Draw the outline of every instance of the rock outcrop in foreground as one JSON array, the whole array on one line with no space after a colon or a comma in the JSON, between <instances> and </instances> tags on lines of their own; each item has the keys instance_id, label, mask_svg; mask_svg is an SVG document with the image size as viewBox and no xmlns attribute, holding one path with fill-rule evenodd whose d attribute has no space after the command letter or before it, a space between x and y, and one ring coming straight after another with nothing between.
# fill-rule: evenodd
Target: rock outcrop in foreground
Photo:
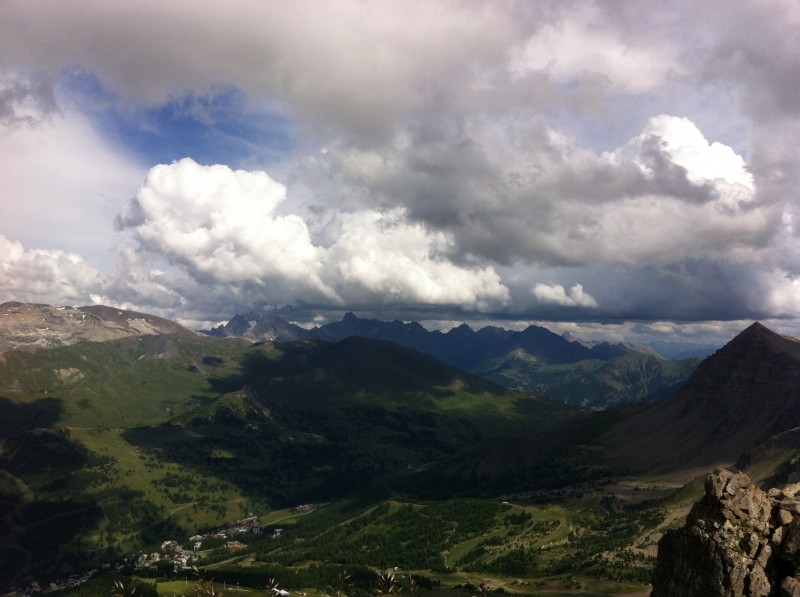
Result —
<instances>
[{"instance_id":1,"label":"rock outcrop in foreground","mask_svg":"<svg viewBox=\"0 0 800 597\"><path fill-rule=\"evenodd\" d=\"M756 597L779 596L800 597L800 484L792 484L780 489L772 489L767 493L756 486L745 473L718 470L708 475L705 485L706 494L692 509L683 528L668 531L660 541L651 597L730 597L749 596Z\"/></svg>"}]
</instances>

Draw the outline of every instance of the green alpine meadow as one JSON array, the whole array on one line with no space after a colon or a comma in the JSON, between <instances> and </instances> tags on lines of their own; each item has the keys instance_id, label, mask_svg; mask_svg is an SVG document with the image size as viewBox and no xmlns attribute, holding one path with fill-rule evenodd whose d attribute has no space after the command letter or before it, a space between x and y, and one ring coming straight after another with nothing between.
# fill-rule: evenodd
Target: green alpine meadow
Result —
<instances>
[{"instance_id":1,"label":"green alpine meadow","mask_svg":"<svg viewBox=\"0 0 800 597\"><path fill-rule=\"evenodd\" d=\"M144 336L31 351L5 351L0 366L2 429L3 576L7 589L33 580L40 584L93 570L118 570L132 575L179 577L195 565L217 580L251 585L266 575L281 579L283 586L323 590L340 572L395 569L424 578L429 590L491 579L524 592L562 582L581 565L589 576L609 582L645 583L651 554L640 561L629 554L633 541L656 527L663 517L661 507L633 509L615 522L607 517L622 506L592 493L615 479L614 468L593 452L591 444L620 415L579 410L534 394L509 390L405 348L383 341L351 338L338 342L253 343L235 338ZM178 570L160 547L171 540L193 554ZM230 524L253 518L247 533L228 537L242 544L232 548L217 535ZM163 557L140 569L135 556L152 552ZM598 546L614 555L604 564ZM602 537L612 532L618 537L606 546ZM569 539L584 534L579 550Z\"/></svg>"},{"instance_id":2,"label":"green alpine meadow","mask_svg":"<svg viewBox=\"0 0 800 597\"><path fill-rule=\"evenodd\" d=\"M20 347L0 352L0 491L2 510L0 574L5 592L64 591L81 595L110 594L111 590L166 594L264 590L269 578L273 589L317 595L373 593L380 589L461 596L490 590L522 595L554 595L572 591L588 595L647 595L660 535L679 524L703 489L699 476L714 463L739 461L755 478L771 482L795 478L797 447L781 433L795 422L786 409L799 344L755 324L703 362L682 390L662 400L615 408L580 408L531 392L501 386L414 350L385 340L353 336L340 340L261 341L187 333L131 336L50 347ZM703 419L721 407L719 400L742 404L742 375L762 375L768 366L776 369L761 395L763 415Z\"/></svg>"}]
</instances>

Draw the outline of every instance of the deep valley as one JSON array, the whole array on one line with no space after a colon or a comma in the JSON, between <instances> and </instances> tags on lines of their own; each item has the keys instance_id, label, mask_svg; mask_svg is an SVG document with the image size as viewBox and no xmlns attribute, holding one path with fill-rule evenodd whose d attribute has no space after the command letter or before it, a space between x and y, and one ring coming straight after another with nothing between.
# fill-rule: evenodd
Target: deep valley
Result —
<instances>
[{"instance_id":1,"label":"deep valley","mask_svg":"<svg viewBox=\"0 0 800 597\"><path fill-rule=\"evenodd\" d=\"M483 585L520 595L648 595L658 540L665 530L681 524L693 501L702 494L702 476L713 467L738 465L757 481L773 484L797 479L796 396L800 362L799 344L755 324L699 365L687 383L668 396L621 400L623 407L588 408L498 383L495 375L481 377L432 356L386 339L352 335L339 339L302 338L266 341L187 332L147 335L12 348L0 355L0 589L30 593L53 585L80 594L110 594L113 579L140 584L139 592L189 593L193 566L217 584L262 590L270 577L291 593L333 594L343 570L351 575L341 593L374 594L377 575L390 570L406 590L451 595L473 595ZM575 361L517 337L515 350L548 362L549 375ZM641 351L612 357L635 360L646 369ZM578 384L580 366L564 374Z\"/></svg>"}]
</instances>

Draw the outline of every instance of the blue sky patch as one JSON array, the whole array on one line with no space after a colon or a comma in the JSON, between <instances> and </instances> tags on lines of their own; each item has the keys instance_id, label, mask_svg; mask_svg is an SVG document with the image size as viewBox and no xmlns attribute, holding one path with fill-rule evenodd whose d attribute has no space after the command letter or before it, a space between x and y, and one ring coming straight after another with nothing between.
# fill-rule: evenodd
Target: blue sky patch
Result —
<instances>
[{"instance_id":1,"label":"blue sky patch","mask_svg":"<svg viewBox=\"0 0 800 597\"><path fill-rule=\"evenodd\" d=\"M141 106L122 99L105 86L95 74L73 69L62 76L60 87L62 97L93 120L97 128L146 164L167 163L186 157L205 164L221 163L235 167L255 163L264 165L279 161L294 148L289 121L275 111L247 112L245 93L231 86L218 86L205 93L188 93L179 97L171 97L163 104L152 106Z\"/></svg>"}]
</instances>

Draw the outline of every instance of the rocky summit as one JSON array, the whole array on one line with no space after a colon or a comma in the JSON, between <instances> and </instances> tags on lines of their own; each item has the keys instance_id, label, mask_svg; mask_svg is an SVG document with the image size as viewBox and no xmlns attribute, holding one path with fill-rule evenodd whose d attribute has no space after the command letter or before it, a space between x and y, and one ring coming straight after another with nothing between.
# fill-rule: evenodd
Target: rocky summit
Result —
<instances>
[{"instance_id":1,"label":"rocky summit","mask_svg":"<svg viewBox=\"0 0 800 597\"><path fill-rule=\"evenodd\" d=\"M148 314L98 305L75 307L66 306L56 307L48 305L7 302L0 305L0 351L12 349L37 349L64 346L83 341L101 342L131 336L173 334L191 337L194 332L172 321Z\"/></svg>"},{"instance_id":2,"label":"rocky summit","mask_svg":"<svg viewBox=\"0 0 800 597\"><path fill-rule=\"evenodd\" d=\"M704 497L693 506L683 528L668 531L660 541L651 597L773 597L800 597L800 484L790 484L781 489L761 490L745 473L717 470L706 477Z\"/></svg>"},{"instance_id":3,"label":"rocky summit","mask_svg":"<svg viewBox=\"0 0 800 597\"><path fill-rule=\"evenodd\" d=\"M604 441L614 456L629 463L632 468L643 472L657 470L711 470L732 465L740 455L777 435L800 426L800 340L780 335L755 322L721 349L701 363L683 388L668 397L631 414Z\"/></svg>"}]
</instances>

